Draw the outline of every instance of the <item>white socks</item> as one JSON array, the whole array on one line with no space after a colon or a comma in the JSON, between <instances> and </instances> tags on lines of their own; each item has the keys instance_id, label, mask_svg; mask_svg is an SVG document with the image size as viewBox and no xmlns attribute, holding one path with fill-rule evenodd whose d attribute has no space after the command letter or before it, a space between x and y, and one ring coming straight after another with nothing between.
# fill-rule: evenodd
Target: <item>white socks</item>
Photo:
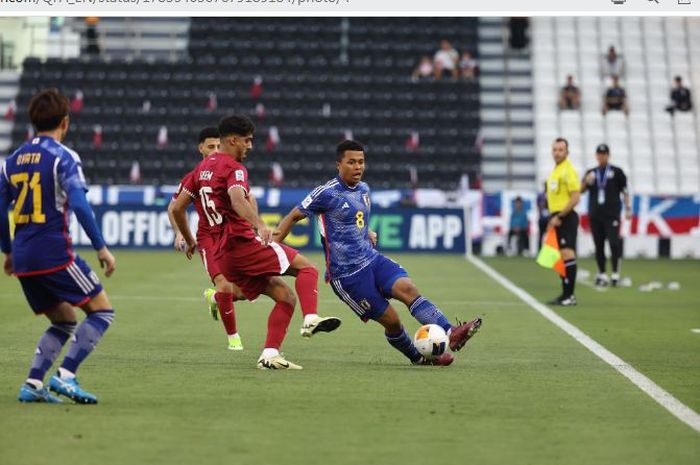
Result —
<instances>
[{"instance_id":1,"label":"white socks","mask_svg":"<svg viewBox=\"0 0 700 465\"><path fill-rule=\"evenodd\" d=\"M318 315L316 314L308 314L304 316L303 324L306 325L310 325L312 322L318 318Z\"/></svg>"},{"instance_id":2,"label":"white socks","mask_svg":"<svg viewBox=\"0 0 700 465\"><path fill-rule=\"evenodd\" d=\"M58 370L59 374L59 377L63 379L71 379L75 378L75 374L61 367L60 366Z\"/></svg>"},{"instance_id":3,"label":"white socks","mask_svg":"<svg viewBox=\"0 0 700 465\"><path fill-rule=\"evenodd\" d=\"M280 354L278 349L270 348L264 348L263 352L262 350L261 358L267 359L270 358L277 356Z\"/></svg>"}]
</instances>

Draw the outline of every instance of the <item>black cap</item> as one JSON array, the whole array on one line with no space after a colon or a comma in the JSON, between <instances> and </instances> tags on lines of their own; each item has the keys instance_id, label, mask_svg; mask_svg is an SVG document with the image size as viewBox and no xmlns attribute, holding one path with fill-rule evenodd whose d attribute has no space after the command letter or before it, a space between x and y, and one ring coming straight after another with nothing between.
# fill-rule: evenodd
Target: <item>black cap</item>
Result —
<instances>
[{"instance_id":1,"label":"black cap","mask_svg":"<svg viewBox=\"0 0 700 465\"><path fill-rule=\"evenodd\" d=\"M609 153L609 147L606 145L608 144L599 144L596 149L596 153Z\"/></svg>"}]
</instances>

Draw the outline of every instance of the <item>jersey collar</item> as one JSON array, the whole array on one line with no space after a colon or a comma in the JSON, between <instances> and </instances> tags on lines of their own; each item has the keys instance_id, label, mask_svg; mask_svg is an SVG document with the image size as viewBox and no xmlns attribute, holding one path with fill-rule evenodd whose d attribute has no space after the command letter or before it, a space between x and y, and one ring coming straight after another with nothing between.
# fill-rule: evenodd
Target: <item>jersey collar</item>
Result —
<instances>
[{"instance_id":1,"label":"jersey collar","mask_svg":"<svg viewBox=\"0 0 700 465\"><path fill-rule=\"evenodd\" d=\"M359 186L361 182L359 182L353 187L347 185L340 176L341 175L337 175L336 178L342 186L343 186L347 189L352 190L356 190Z\"/></svg>"}]
</instances>

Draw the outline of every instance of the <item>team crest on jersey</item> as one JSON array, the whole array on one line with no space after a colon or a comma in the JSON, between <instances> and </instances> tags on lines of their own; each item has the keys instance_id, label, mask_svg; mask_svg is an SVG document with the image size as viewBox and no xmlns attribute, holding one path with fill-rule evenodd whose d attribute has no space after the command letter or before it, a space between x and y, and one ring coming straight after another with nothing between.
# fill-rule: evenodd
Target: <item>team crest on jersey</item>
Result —
<instances>
[{"instance_id":1,"label":"team crest on jersey","mask_svg":"<svg viewBox=\"0 0 700 465\"><path fill-rule=\"evenodd\" d=\"M364 202L368 209L369 207L370 209L370 199L368 194L362 194L362 197Z\"/></svg>"},{"instance_id":2,"label":"team crest on jersey","mask_svg":"<svg viewBox=\"0 0 700 465\"><path fill-rule=\"evenodd\" d=\"M235 177L236 181L243 181L245 180L245 176L243 171L241 170L236 170L234 174L235 174Z\"/></svg>"}]
</instances>

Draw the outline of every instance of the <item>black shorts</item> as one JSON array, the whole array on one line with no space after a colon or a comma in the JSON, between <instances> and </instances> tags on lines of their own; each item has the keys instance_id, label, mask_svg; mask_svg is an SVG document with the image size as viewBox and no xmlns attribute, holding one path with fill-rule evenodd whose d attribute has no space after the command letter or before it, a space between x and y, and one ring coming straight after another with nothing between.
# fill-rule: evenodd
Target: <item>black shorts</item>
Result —
<instances>
[{"instance_id":1,"label":"black shorts","mask_svg":"<svg viewBox=\"0 0 700 465\"><path fill-rule=\"evenodd\" d=\"M576 212L572 211L561 219L561 225L555 229L556 231L560 249L566 248L571 249L576 252L577 234L579 223L579 218ZM554 212L552 216L557 215Z\"/></svg>"},{"instance_id":2,"label":"black shorts","mask_svg":"<svg viewBox=\"0 0 700 465\"><path fill-rule=\"evenodd\" d=\"M600 245L604 246L604 241L607 239L612 246L617 244L621 239L620 234L620 222L619 218L599 215L589 215L589 217L591 232L597 248Z\"/></svg>"}]
</instances>

